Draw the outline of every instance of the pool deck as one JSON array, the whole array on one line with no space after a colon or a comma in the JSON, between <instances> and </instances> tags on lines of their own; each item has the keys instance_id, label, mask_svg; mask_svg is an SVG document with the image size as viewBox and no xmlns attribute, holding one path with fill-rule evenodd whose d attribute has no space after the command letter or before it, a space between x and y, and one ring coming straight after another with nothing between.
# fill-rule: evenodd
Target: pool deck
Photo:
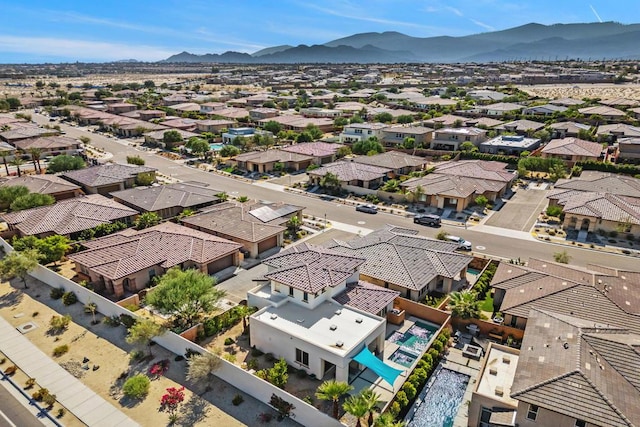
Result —
<instances>
[{"instance_id":1,"label":"pool deck","mask_svg":"<svg viewBox=\"0 0 640 427\"><path fill-rule=\"evenodd\" d=\"M462 346L465 344L461 341L454 347L450 347L445 356L441 362L441 367L470 376L470 379L454 421L453 427L468 427L468 411L472 396L473 390L476 384L478 374L481 368L483 358L476 360L465 357L462 353Z\"/></svg>"},{"instance_id":2,"label":"pool deck","mask_svg":"<svg viewBox=\"0 0 640 427\"><path fill-rule=\"evenodd\" d=\"M368 368L359 373L354 380L349 383L355 388L350 394L354 395L358 394L361 390L369 388L380 395L380 407L384 407L387 403L392 400L395 394L400 388L405 379L407 374L412 371L413 366L417 363L420 358L416 356L416 359L409 368L390 360L395 351L401 347L397 344L386 339L385 340L383 363L405 372L398 377L392 387L376 374ZM439 325L409 315L401 325L387 324L385 337L389 337L392 333L397 332L404 333L414 326L416 322L420 323L433 325L439 329ZM429 345L431 344L431 340L435 339L436 334L435 331L430 339Z\"/></svg>"}]
</instances>

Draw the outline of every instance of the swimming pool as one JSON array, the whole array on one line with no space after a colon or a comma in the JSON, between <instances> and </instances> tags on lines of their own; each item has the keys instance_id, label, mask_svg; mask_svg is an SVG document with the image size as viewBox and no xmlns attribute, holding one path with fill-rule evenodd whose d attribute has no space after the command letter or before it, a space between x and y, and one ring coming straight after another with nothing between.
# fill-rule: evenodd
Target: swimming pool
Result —
<instances>
[{"instance_id":1,"label":"swimming pool","mask_svg":"<svg viewBox=\"0 0 640 427\"><path fill-rule=\"evenodd\" d=\"M209 144L211 150L214 151L220 151L224 146L224 144L216 143L213 143Z\"/></svg>"},{"instance_id":2,"label":"swimming pool","mask_svg":"<svg viewBox=\"0 0 640 427\"><path fill-rule=\"evenodd\" d=\"M417 357L416 355L406 352L405 352L400 348L393 353L389 359L394 362L405 367L410 367L415 361Z\"/></svg>"},{"instance_id":3,"label":"swimming pool","mask_svg":"<svg viewBox=\"0 0 640 427\"><path fill-rule=\"evenodd\" d=\"M440 369L424 388L409 414L407 419L411 417L407 427L452 427L470 379L468 375L463 374L447 369ZM419 401L419 406L415 406Z\"/></svg>"},{"instance_id":4,"label":"swimming pool","mask_svg":"<svg viewBox=\"0 0 640 427\"><path fill-rule=\"evenodd\" d=\"M401 347L401 349L412 354L419 355L426 349L431 338L435 334L439 328L437 325L419 322L415 322L406 332L402 333L397 331L390 335L388 340L397 344Z\"/></svg>"},{"instance_id":5,"label":"swimming pool","mask_svg":"<svg viewBox=\"0 0 640 427\"><path fill-rule=\"evenodd\" d=\"M471 267L467 268L467 273L471 274L472 275L476 275L476 276L480 274L481 272L482 271L474 268L469 268Z\"/></svg>"}]
</instances>

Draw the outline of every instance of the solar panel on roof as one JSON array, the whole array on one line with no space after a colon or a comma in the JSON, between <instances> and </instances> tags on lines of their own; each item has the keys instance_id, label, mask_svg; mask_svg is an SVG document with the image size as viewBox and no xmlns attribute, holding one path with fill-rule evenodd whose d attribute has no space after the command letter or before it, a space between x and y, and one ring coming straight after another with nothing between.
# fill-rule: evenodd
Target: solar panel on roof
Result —
<instances>
[{"instance_id":1,"label":"solar panel on roof","mask_svg":"<svg viewBox=\"0 0 640 427\"><path fill-rule=\"evenodd\" d=\"M266 223L278 218L282 217L297 211L298 208L290 205L286 205L275 210L268 206L263 206L259 208L249 211L249 213L261 221Z\"/></svg>"}]
</instances>

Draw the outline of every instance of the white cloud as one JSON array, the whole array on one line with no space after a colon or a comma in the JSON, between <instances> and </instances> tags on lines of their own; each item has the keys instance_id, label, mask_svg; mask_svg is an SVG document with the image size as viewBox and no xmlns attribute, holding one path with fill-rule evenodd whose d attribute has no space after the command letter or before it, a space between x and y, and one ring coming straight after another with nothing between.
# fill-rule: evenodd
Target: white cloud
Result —
<instances>
[{"instance_id":1,"label":"white cloud","mask_svg":"<svg viewBox=\"0 0 640 427\"><path fill-rule=\"evenodd\" d=\"M493 31L497 30L492 26L484 23L480 21L470 18L469 19L469 20L478 26L479 26L489 31Z\"/></svg>"},{"instance_id":2,"label":"white cloud","mask_svg":"<svg viewBox=\"0 0 640 427\"><path fill-rule=\"evenodd\" d=\"M128 45L115 43L57 38L33 37L17 37L5 35L0 35L0 52L13 52L51 57L70 58L81 60L112 61L126 59L135 59L143 61L155 61L167 58L177 52L154 46L144 45Z\"/></svg>"},{"instance_id":3,"label":"white cloud","mask_svg":"<svg viewBox=\"0 0 640 427\"><path fill-rule=\"evenodd\" d=\"M464 16L463 15L463 14L460 10L450 6L446 6L445 9L451 12L460 17Z\"/></svg>"}]
</instances>

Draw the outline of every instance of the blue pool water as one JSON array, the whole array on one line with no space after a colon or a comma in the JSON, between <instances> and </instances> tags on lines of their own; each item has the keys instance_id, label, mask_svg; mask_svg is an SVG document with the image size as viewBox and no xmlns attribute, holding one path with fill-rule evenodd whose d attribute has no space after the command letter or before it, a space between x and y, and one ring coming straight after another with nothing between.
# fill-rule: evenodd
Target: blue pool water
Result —
<instances>
[{"instance_id":1,"label":"blue pool water","mask_svg":"<svg viewBox=\"0 0 640 427\"><path fill-rule=\"evenodd\" d=\"M407 427L452 427L470 378L469 376L446 369L441 369L433 380L427 385L428 389L421 400L421 404L416 410Z\"/></svg>"},{"instance_id":2,"label":"blue pool water","mask_svg":"<svg viewBox=\"0 0 640 427\"><path fill-rule=\"evenodd\" d=\"M220 151L224 146L224 144L215 143L211 143L209 146L212 151Z\"/></svg>"},{"instance_id":3,"label":"blue pool water","mask_svg":"<svg viewBox=\"0 0 640 427\"><path fill-rule=\"evenodd\" d=\"M480 270L472 268L467 268L467 272L470 274L474 275L478 275L482 272Z\"/></svg>"},{"instance_id":4,"label":"blue pool water","mask_svg":"<svg viewBox=\"0 0 640 427\"><path fill-rule=\"evenodd\" d=\"M429 341L438 329L437 325L428 324L419 322L417 322L403 333L395 331L388 339L388 340L397 344L406 352L419 355L427 348Z\"/></svg>"},{"instance_id":5,"label":"blue pool water","mask_svg":"<svg viewBox=\"0 0 640 427\"><path fill-rule=\"evenodd\" d=\"M417 356L403 351L399 348L391 355L390 360L401 365L406 367L410 367L413 363L416 360Z\"/></svg>"}]
</instances>

